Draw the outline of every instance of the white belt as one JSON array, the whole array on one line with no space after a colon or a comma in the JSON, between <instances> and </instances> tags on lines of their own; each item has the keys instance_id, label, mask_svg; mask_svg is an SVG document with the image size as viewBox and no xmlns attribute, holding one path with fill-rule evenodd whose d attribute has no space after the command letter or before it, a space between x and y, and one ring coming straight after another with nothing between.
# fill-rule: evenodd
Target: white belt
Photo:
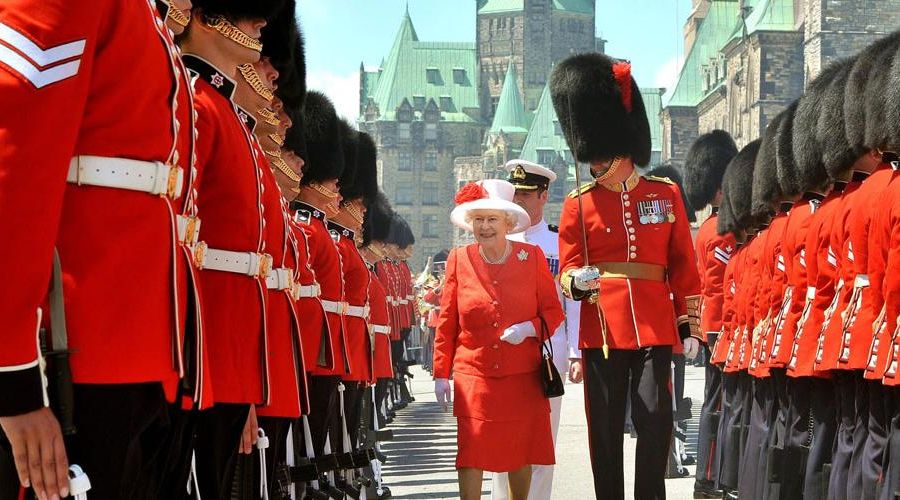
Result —
<instances>
[{"instance_id":1,"label":"white belt","mask_svg":"<svg viewBox=\"0 0 900 500\"><path fill-rule=\"evenodd\" d=\"M253 252L238 252L208 248L206 251L205 259L201 269L220 271L246 275L252 277L262 277L267 279L271 270L272 262L272 257L268 254L264 254Z\"/></svg>"},{"instance_id":2,"label":"white belt","mask_svg":"<svg viewBox=\"0 0 900 500\"><path fill-rule=\"evenodd\" d=\"M367 318L369 314L369 305L361 306L354 306L348 304L344 312L344 315L354 317L363 318Z\"/></svg>"},{"instance_id":3,"label":"white belt","mask_svg":"<svg viewBox=\"0 0 900 500\"><path fill-rule=\"evenodd\" d=\"M410 302L406 299L400 299L396 302L400 305L406 305Z\"/></svg>"},{"instance_id":4,"label":"white belt","mask_svg":"<svg viewBox=\"0 0 900 500\"><path fill-rule=\"evenodd\" d=\"M286 268L275 268L267 275L266 279L267 289L281 290L292 289L294 284L293 275L293 270Z\"/></svg>"},{"instance_id":5,"label":"white belt","mask_svg":"<svg viewBox=\"0 0 900 500\"><path fill-rule=\"evenodd\" d=\"M199 240L199 233L201 224L201 220L197 217L193 216L176 215L178 230L178 242L190 246L195 245Z\"/></svg>"},{"instance_id":6,"label":"white belt","mask_svg":"<svg viewBox=\"0 0 900 500\"><path fill-rule=\"evenodd\" d=\"M861 288L870 286L869 276L866 274L858 274L854 281L854 287Z\"/></svg>"},{"instance_id":7,"label":"white belt","mask_svg":"<svg viewBox=\"0 0 900 500\"><path fill-rule=\"evenodd\" d=\"M311 285L296 285L297 291L297 298L311 298L320 296L321 290L320 286L318 283L314 283Z\"/></svg>"},{"instance_id":8,"label":"white belt","mask_svg":"<svg viewBox=\"0 0 900 500\"><path fill-rule=\"evenodd\" d=\"M408 295L407 295L406 299L409 300L415 300L416 296L412 294Z\"/></svg>"},{"instance_id":9,"label":"white belt","mask_svg":"<svg viewBox=\"0 0 900 500\"><path fill-rule=\"evenodd\" d=\"M389 335L391 331L391 330L390 326L384 325L372 325L371 324L370 329L372 333Z\"/></svg>"},{"instance_id":10,"label":"white belt","mask_svg":"<svg viewBox=\"0 0 900 500\"><path fill-rule=\"evenodd\" d=\"M322 304L325 311L330 313L339 314L344 314L348 305L346 302L340 302L328 300L321 300Z\"/></svg>"},{"instance_id":11,"label":"white belt","mask_svg":"<svg viewBox=\"0 0 900 500\"><path fill-rule=\"evenodd\" d=\"M184 179L184 173L180 167L168 165L158 161L144 161L121 158L116 158L92 156L75 156L70 161L67 177L67 181L72 184L131 190L155 195L166 196L173 199L178 197L182 190Z\"/></svg>"},{"instance_id":12,"label":"white belt","mask_svg":"<svg viewBox=\"0 0 900 500\"><path fill-rule=\"evenodd\" d=\"M817 289L815 288L817 287L809 286L807 289L806 297L808 300L812 300L815 298Z\"/></svg>"}]
</instances>

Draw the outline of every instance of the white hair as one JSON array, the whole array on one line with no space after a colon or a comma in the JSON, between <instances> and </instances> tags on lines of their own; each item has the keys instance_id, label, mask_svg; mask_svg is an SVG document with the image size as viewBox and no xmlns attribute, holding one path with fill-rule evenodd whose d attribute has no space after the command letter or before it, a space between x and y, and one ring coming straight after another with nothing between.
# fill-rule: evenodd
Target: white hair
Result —
<instances>
[{"instance_id":1,"label":"white hair","mask_svg":"<svg viewBox=\"0 0 900 500\"><path fill-rule=\"evenodd\" d=\"M502 213L505 217L509 230L512 231L517 225L518 221L517 216L513 213L509 211L501 209L477 209L478 211L487 212L497 212ZM470 226L472 223L472 210L468 210L465 215L465 220Z\"/></svg>"}]
</instances>

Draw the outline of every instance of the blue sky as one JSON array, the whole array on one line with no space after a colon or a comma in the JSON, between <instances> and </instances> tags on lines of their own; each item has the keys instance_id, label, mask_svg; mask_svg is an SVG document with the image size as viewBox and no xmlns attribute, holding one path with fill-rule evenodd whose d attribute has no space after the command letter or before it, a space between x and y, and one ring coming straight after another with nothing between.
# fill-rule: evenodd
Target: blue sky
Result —
<instances>
[{"instance_id":1,"label":"blue sky","mask_svg":"<svg viewBox=\"0 0 900 500\"><path fill-rule=\"evenodd\" d=\"M298 0L298 11L305 37L309 88L325 91L335 102L340 112L351 119L356 117L358 97L358 71L361 62L368 68L376 68L389 51L407 3L414 26L421 40L442 41L475 41L475 0ZM691 9L691 0L597 0L597 33L607 40L607 53L632 60L634 77L640 85L671 88L676 81L678 69L683 59L683 27Z\"/></svg>"}]
</instances>

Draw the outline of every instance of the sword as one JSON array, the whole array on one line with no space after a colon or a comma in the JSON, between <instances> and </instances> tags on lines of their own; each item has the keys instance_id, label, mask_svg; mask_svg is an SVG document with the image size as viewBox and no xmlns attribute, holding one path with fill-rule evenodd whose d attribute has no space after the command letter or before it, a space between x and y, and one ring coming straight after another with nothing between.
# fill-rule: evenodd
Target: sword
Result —
<instances>
[{"instance_id":1,"label":"sword","mask_svg":"<svg viewBox=\"0 0 900 500\"><path fill-rule=\"evenodd\" d=\"M584 262L585 267L590 266L588 250L586 224L584 218L584 213L582 195L580 188L581 184L579 172L579 160L575 151L571 147L575 166L576 191L578 206L578 215L582 236L582 242ZM603 341L602 348L604 359L608 359L609 351L607 336L607 326L605 320L605 316L599 302L599 297L596 297L595 304L600 322L602 341ZM567 99L567 105L569 109L569 116L572 117L572 108L571 99Z\"/></svg>"}]
</instances>

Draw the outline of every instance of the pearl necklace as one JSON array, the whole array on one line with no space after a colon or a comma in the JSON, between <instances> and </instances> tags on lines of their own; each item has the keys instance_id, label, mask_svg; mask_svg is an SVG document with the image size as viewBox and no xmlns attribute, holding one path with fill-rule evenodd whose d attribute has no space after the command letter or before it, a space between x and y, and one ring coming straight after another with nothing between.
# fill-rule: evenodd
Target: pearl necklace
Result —
<instances>
[{"instance_id":1,"label":"pearl necklace","mask_svg":"<svg viewBox=\"0 0 900 500\"><path fill-rule=\"evenodd\" d=\"M499 259L495 261L490 260L484 253L483 246L479 245L479 253L485 262L489 264L501 264L505 262L509 255L511 251L511 244L507 240L505 249L503 253Z\"/></svg>"}]
</instances>

